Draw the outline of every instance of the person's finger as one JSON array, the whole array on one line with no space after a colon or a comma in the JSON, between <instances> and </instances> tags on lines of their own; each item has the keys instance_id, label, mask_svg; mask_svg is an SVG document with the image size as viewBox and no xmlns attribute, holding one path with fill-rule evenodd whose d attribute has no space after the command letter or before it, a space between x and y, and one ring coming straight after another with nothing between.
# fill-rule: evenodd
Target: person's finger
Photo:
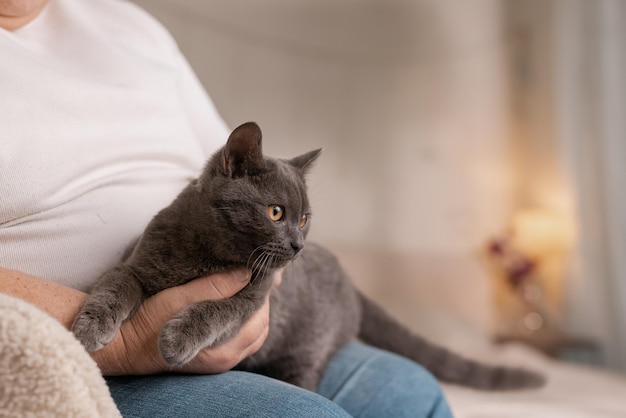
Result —
<instances>
[{"instance_id":1,"label":"person's finger","mask_svg":"<svg viewBox=\"0 0 626 418\"><path fill-rule=\"evenodd\" d=\"M211 300L224 299L232 296L238 292L246 286L250 280L251 274L249 270L242 268L226 272L216 273L193 280L183 285L174 288L184 296L183 302L188 305L206 300Z\"/></svg>"}]
</instances>

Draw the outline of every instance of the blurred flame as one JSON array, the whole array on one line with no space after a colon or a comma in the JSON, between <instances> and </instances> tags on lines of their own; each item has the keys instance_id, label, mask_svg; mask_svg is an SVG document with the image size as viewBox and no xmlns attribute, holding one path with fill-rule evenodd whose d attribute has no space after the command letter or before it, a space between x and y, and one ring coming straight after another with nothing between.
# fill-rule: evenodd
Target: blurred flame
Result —
<instances>
[{"instance_id":1,"label":"blurred flame","mask_svg":"<svg viewBox=\"0 0 626 418\"><path fill-rule=\"evenodd\" d=\"M572 219L565 214L545 209L533 208L526 208L518 211L514 214L511 225L513 236L513 245L521 252L534 258L546 260L546 258L563 256L569 252L574 242L574 228Z\"/></svg>"}]
</instances>

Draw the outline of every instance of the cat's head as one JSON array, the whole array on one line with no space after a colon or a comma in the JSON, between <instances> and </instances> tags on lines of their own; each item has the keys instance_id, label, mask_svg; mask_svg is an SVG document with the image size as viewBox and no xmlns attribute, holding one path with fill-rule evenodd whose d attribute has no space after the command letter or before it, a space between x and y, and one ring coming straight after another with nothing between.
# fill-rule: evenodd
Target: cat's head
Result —
<instances>
[{"instance_id":1,"label":"cat's head","mask_svg":"<svg viewBox=\"0 0 626 418\"><path fill-rule=\"evenodd\" d=\"M311 212L305 184L305 175L313 162L319 155L321 150L312 151L291 159L280 159L264 156L262 152L262 134L258 125L251 121L238 127L231 133L225 146L210 161L198 186L203 187L214 211L213 221L217 223L224 257L232 257L233 262L246 263L250 268L281 267L298 256L304 246L304 242L310 226Z\"/></svg>"}]
</instances>

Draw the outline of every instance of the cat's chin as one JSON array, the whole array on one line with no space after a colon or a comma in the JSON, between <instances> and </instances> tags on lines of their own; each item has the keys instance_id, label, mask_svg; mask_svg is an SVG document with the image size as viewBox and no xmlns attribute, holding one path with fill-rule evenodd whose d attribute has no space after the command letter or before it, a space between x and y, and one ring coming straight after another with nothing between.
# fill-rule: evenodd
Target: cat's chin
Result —
<instances>
[{"instance_id":1,"label":"cat's chin","mask_svg":"<svg viewBox=\"0 0 626 418\"><path fill-rule=\"evenodd\" d=\"M251 255L248 259L248 266L254 270L275 269L281 269L285 267L290 263L295 261L303 254L303 249L301 248L297 250L287 249L282 246L274 245L268 245L260 252L252 252L256 256L253 261Z\"/></svg>"},{"instance_id":2,"label":"cat's chin","mask_svg":"<svg viewBox=\"0 0 626 418\"><path fill-rule=\"evenodd\" d=\"M281 260L277 261L277 266L274 268L283 268L287 266L289 264L297 261L301 256L303 252L303 249L297 250L294 254L289 257L286 257Z\"/></svg>"},{"instance_id":3,"label":"cat's chin","mask_svg":"<svg viewBox=\"0 0 626 418\"><path fill-rule=\"evenodd\" d=\"M252 266L248 265L248 269L249 268L256 274L262 273L265 274L269 271L277 270L285 268L289 263L293 261L293 258L285 259L269 259L269 258L262 262L256 261Z\"/></svg>"}]
</instances>

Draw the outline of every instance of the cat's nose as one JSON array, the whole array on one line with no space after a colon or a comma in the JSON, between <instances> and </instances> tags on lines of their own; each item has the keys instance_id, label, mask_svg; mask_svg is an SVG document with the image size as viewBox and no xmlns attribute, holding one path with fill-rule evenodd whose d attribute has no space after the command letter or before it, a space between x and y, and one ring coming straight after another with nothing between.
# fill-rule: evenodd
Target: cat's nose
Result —
<instances>
[{"instance_id":1,"label":"cat's nose","mask_svg":"<svg viewBox=\"0 0 626 418\"><path fill-rule=\"evenodd\" d=\"M296 254L302 250L304 246L304 241L302 240L296 240L291 242L291 248L293 249L294 253L295 254Z\"/></svg>"}]
</instances>

